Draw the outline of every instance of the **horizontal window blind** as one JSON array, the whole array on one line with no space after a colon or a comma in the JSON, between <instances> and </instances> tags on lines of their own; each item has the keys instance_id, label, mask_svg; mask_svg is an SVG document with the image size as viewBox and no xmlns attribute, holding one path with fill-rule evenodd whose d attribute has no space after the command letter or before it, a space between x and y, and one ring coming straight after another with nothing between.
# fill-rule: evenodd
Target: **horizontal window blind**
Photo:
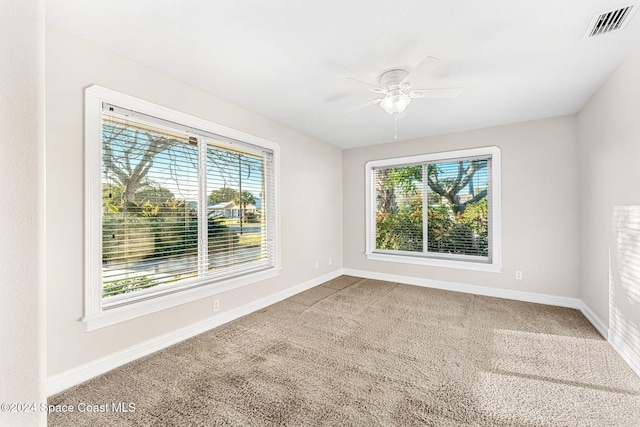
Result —
<instances>
[{"instance_id":1,"label":"horizontal window blind","mask_svg":"<svg viewBox=\"0 0 640 427\"><path fill-rule=\"evenodd\" d=\"M208 145L206 154L208 207L208 251L207 268L209 272L231 272L245 269L247 264L252 263L258 265L269 260L268 252L269 240L267 232L268 216L265 208L269 208L269 203L265 203L265 168L270 166L266 159L271 155L256 155L233 151L213 145Z\"/></svg>"},{"instance_id":2,"label":"horizontal window blind","mask_svg":"<svg viewBox=\"0 0 640 427\"><path fill-rule=\"evenodd\" d=\"M491 191L489 184L490 158L480 159L439 162L426 165L428 195L426 202L428 213L428 237L427 252L438 254L451 254L489 258L490 227L489 213Z\"/></svg>"},{"instance_id":3,"label":"horizontal window blind","mask_svg":"<svg viewBox=\"0 0 640 427\"><path fill-rule=\"evenodd\" d=\"M372 168L372 193L375 197L375 215L373 219L371 236L376 236L372 246L376 252L456 259L462 258L480 262L490 262L491 250L491 156L451 159L424 163L411 163Z\"/></svg>"},{"instance_id":4,"label":"horizontal window blind","mask_svg":"<svg viewBox=\"0 0 640 427\"><path fill-rule=\"evenodd\" d=\"M198 178L197 174L198 148L186 137L145 126L105 114L103 122L103 144L102 148L103 168L103 214L102 218L103 238L103 297L110 297L172 283L198 275Z\"/></svg>"},{"instance_id":5,"label":"horizontal window blind","mask_svg":"<svg viewBox=\"0 0 640 427\"><path fill-rule=\"evenodd\" d=\"M182 129L171 123L126 111L105 103L103 107L102 134L102 283L103 308L107 309L183 289L254 272L274 265L275 190L273 176L273 153L266 149L245 145L208 133Z\"/></svg>"},{"instance_id":6,"label":"horizontal window blind","mask_svg":"<svg viewBox=\"0 0 640 427\"><path fill-rule=\"evenodd\" d=\"M376 210L376 248L380 249L419 252L423 252L422 177L422 166L417 164L412 166L396 167L374 170L375 178Z\"/></svg>"}]
</instances>

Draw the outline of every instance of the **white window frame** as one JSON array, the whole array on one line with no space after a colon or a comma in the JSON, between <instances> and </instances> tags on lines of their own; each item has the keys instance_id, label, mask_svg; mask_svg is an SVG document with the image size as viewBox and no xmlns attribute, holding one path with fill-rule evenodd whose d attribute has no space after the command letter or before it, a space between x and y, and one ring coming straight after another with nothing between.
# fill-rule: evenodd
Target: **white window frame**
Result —
<instances>
[{"instance_id":1,"label":"white window frame","mask_svg":"<svg viewBox=\"0 0 640 427\"><path fill-rule=\"evenodd\" d=\"M186 114L99 86L95 85L85 89L85 253L84 316L82 320L87 331L91 331L234 289L278 276L281 269L280 242L279 187L279 145L274 142ZM115 105L178 124L271 150L273 152L275 205L274 260L272 268L229 279L222 279L214 277L191 281L182 290L180 286L172 287L171 292L158 288L155 298L138 300L134 303L107 309L103 309L102 286L102 211L101 206L102 184L102 109L103 103Z\"/></svg>"},{"instance_id":2,"label":"white window frame","mask_svg":"<svg viewBox=\"0 0 640 427\"><path fill-rule=\"evenodd\" d=\"M477 148L388 159L376 160L367 162L365 168L366 202L366 247L365 254L368 260L392 262L488 272L500 272L502 267L501 262L501 201L500 186L501 182L500 163L500 149L495 146ZM489 262L474 262L468 255L457 260L455 256L447 256L446 259L437 255L430 256L423 253L418 254L400 251L386 251L376 250L375 245L376 238L375 221L376 205L373 174L376 168L391 167L433 162L453 161L482 156L491 156L491 170L490 176L492 194L490 199L491 221L491 239L490 244L491 256Z\"/></svg>"}]
</instances>

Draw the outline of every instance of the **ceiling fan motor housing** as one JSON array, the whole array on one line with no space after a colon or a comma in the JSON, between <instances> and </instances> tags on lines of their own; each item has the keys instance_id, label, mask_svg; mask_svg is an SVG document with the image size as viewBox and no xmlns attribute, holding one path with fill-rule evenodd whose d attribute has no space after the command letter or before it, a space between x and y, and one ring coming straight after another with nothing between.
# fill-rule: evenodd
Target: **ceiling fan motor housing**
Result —
<instances>
[{"instance_id":1,"label":"ceiling fan motor housing","mask_svg":"<svg viewBox=\"0 0 640 427\"><path fill-rule=\"evenodd\" d=\"M406 70L399 69L395 69L386 72L381 75L380 82L381 86L389 90L393 90L399 88L401 82L407 77L408 73Z\"/></svg>"}]
</instances>

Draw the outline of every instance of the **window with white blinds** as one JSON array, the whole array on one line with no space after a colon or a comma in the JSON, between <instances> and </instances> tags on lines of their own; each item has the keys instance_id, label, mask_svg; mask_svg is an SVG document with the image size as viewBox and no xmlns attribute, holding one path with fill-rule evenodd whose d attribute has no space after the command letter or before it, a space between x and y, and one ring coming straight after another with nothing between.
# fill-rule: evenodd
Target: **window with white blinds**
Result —
<instances>
[{"instance_id":1,"label":"window with white blinds","mask_svg":"<svg viewBox=\"0 0 640 427\"><path fill-rule=\"evenodd\" d=\"M88 227L87 234L88 287L85 319L90 330L270 277L279 269L277 229L277 198L276 175L277 146L273 143L98 87L87 89L87 150Z\"/></svg>"},{"instance_id":2,"label":"window with white blinds","mask_svg":"<svg viewBox=\"0 0 640 427\"><path fill-rule=\"evenodd\" d=\"M367 256L372 259L492 271L500 270L500 224L499 150L495 147L484 148L368 162L367 167Z\"/></svg>"}]
</instances>

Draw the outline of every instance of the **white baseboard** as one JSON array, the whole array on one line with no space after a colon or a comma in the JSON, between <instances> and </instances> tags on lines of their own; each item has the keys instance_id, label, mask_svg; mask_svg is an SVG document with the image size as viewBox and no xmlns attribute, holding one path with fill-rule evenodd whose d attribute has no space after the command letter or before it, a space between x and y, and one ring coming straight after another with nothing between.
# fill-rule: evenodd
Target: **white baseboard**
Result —
<instances>
[{"instance_id":1,"label":"white baseboard","mask_svg":"<svg viewBox=\"0 0 640 427\"><path fill-rule=\"evenodd\" d=\"M608 340L609 335L609 331L608 327L593 311L584 301L580 300L581 305L580 309L583 314L590 322L603 337Z\"/></svg>"},{"instance_id":2,"label":"white baseboard","mask_svg":"<svg viewBox=\"0 0 640 427\"><path fill-rule=\"evenodd\" d=\"M132 361L150 354L209 330L216 327L285 299L342 275L342 268L332 272L236 308L219 314L181 329L170 332L117 352L100 358L67 371L49 377L47 381L47 395L51 396Z\"/></svg>"},{"instance_id":3,"label":"white baseboard","mask_svg":"<svg viewBox=\"0 0 640 427\"><path fill-rule=\"evenodd\" d=\"M626 343L620 336L610 329L609 332L609 337L608 341L617 352L636 374L636 375L640 376L640 358Z\"/></svg>"},{"instance_id":4,"label":"white baseboard","mask_svg":"<svg viewBox=\"0 0 640 427\"><path fill-rule=\"evenodd\" d=\"M583 303L577 298L566 297L512 290L441 281L434 280L415 277L350 269L344 269L344 274L366 278L409 284L419 286L446 290L508 299L558 306L577 309L582 309Z\"/></svg>"}]
</instances>

